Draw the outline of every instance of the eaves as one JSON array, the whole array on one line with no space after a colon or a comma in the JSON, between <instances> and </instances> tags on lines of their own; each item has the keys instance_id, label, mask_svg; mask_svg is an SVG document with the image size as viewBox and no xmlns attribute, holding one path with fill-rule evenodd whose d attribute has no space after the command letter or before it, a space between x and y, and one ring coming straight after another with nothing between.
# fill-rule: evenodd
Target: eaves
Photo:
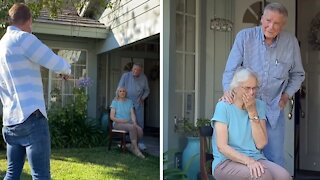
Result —
<instances>
[{"instance_id":1,"label":"eaves","mask_svg":"<svg viewBox=\"0 0 320 180\"><path fill-rule=\"evenodd\" d=\"M83 24L75 22L49 22L45 20L36 20L33 22L33 26L32 28L34 33L48 34L53 35L59 35L77 37L82 37L98 39L106 39L107 35L109 31L109 28L103 25L91 25Z\"/></svg>"}]
</instances>

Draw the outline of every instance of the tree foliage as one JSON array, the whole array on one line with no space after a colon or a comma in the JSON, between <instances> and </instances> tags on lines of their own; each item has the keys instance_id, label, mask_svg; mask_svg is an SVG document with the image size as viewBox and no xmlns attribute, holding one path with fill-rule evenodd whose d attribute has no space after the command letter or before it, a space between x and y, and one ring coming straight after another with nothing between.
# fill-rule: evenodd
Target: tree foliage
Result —
<instances>
[{"instance_id":1,"label":"tree foliage","mask_svg":"<svg viewBox=\"0 0 320 180\"><path fill-rule=\"evenodd\" d=\"M8 11L14 3L19 2L26 3L32 12L33 18L37 18L40 14L41 9L47 9L52 19L56 18L61 11L65 8L76 8L79 12L83 8L85 8L89 6L87 5L94 6L93 10L96 11L103 10L107 8L112 8L114 3L113 3L108 0L1 0L0 3L0 37L2 36L5 30L5 29L8 25ZM120 0L115 0L118 1L122 1ZM91 15L90 13L89 16Z\"/></svg>"}]
</instances>

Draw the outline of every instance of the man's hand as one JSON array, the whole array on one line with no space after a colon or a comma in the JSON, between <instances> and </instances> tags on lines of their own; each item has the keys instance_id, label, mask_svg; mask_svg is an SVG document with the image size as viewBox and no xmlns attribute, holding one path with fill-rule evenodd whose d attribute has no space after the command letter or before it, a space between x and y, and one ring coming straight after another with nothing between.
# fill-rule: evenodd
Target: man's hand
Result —
<instances>
[{"instance_id":1,"label":"man's hand","mask_svg":"<svg viewBox=\"0 0 320 180\"><path fill-rule=\"evenodd\" d=\"M287 103L289 99L289 95L285 93L284 92L281 96L281 98L279 102L279 106L282 111L286 106Z\"/></svg>"},{"instance_id":2,"label":"man's hand","mask_svg":"<svg viewBox=\"0 0 320 180\"><path fill-rule=\"evenodd\" d=\"M59 77L65 80L68 80L70 76L70 75L63 74L59 74Z\"/></svg>"},{"instance_id":3,"label":"man's hand","mask_svg":"<svg viewBox=\"0 0 320 180\"><path fill-rule=\"evenodd\" d=\"M234 96L232 91L226 91L225 93L224 91L224 95L218 100L221 101L225 101L231 104L233 103L233 100Z\"/></svg>"},{"instance_id":4,"label":"man's hand","mask_svg":"<svg viewBox=\"0 0 320 180\"><path fill-rule=\"evenodd\" d=\"M141 98L140 97L139 102L142 106L144 104L144 100L145 99Z\"/></svg>"}]
</instances>

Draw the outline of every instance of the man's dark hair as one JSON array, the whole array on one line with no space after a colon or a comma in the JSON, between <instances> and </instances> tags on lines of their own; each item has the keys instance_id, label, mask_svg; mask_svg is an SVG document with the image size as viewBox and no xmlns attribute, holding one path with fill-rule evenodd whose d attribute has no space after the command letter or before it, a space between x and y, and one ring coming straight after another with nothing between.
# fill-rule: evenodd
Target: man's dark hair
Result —
<instances>
[{"instance_id":1,"label":"man's dark hair","mask_svg":"<svg viewBox=\"0 0 320 180\"><path fill-rule=\"evenodd\" d=\"M19 25L23 24L29 20L32 17L30 9L23 3L15 3L10 9L8 13L9 19L9 24L14 25Z\"/></svg>"}]
</instances>

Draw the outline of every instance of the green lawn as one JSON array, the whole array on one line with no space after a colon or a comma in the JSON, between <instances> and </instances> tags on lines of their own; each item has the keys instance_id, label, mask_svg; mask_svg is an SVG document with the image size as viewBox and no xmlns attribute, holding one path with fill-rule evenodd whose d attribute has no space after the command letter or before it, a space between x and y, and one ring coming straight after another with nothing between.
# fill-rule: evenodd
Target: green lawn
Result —
<instances>
[{"instance_id":1,"label":"green lawn","mask_svg":"<svg viewBox=\"0 0 320 180\"><path fill-rule=\"evenodd\" d=\"M56 149L52 150L51 159L51 177L58 180L62 179L69 180L77 179L90 180L120 179L141 180L156 180L160 179L160 166L159 157L155 157L150 155L146 155L146 159L140 159L128 152L123 153L118 149L115 148L110 151L107 151L106 147L98 147L100 148L72 149ZM0 179L3 179L6 170L7 164L5 157L5 150L0 150ZM26 160L21 180L31 180L30 169Z\"/></svg>"}]
</instances>

